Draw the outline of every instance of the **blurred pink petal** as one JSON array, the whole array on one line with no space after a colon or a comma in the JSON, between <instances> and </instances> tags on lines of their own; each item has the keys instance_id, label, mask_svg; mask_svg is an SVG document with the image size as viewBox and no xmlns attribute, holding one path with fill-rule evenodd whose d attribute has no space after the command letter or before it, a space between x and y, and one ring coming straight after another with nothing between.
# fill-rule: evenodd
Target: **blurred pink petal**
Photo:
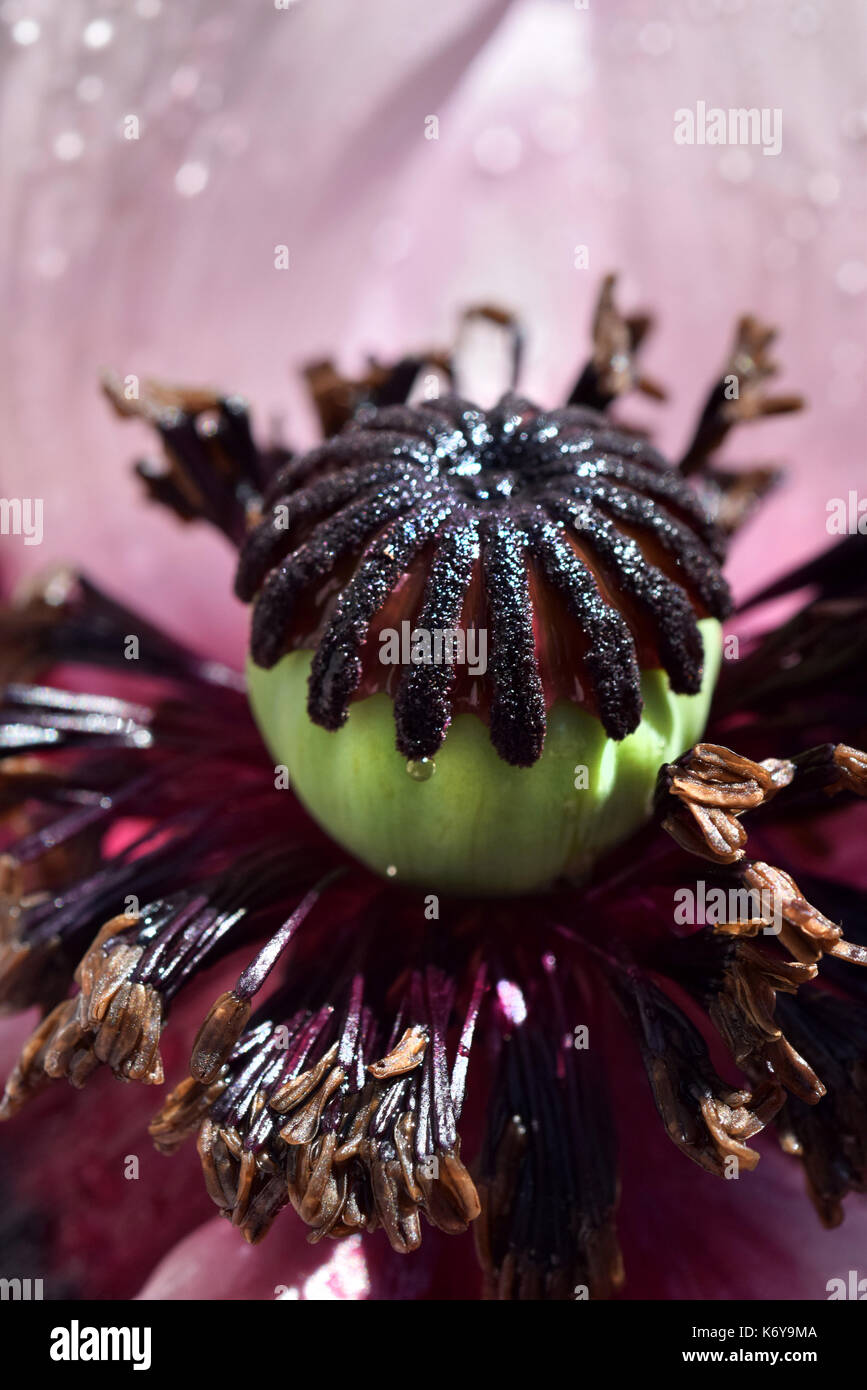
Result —
<instances>
[{"instance_id":1,"label":"blurred pink petal","mask_svg":"<svg viewBox=\"0 0 867 1390\"><path fill-rule=\"evenodd\" d=\"M215 1217L183 1239L159 1264L137 1297L146 1300L187 1300L296 1299L303 1300L454 1300L478 1298L480 1279L470 1237L450 1238L427 1228L421 1249L409 1258L393 1252L383 1235L310 1245L306 1240L306 1228L290 1210L280 1217L270 1236L260 1246L247 1246L227 1222Z\"/></svg>"},{"instance_id":2,"label":"blurred pink petal","mask_svg":"<svg viewBox=\"0 0 867 1390\"><path fill-rule=\"evenodd\" d=\"M582 354L596 283L609 267L624 271L623 295L660 311L646 366L673 391L673 411L634 408L675 449L726 350L734 315L750 308L782 326L783 385L803 387L813 399L809 415L746 428L727 452L738 459L787 457L794 466L762 548L745 538L735 550L735 577L740 587L827 543L825 502L850 486L862 448L864 295L852 266L864 263L858 18L850 5L812 5L809 26L797 10L679 3L654 18L638 2L579 10L558 0L451 0L419 13L394 0L361 7L344 0L238 12L227 6L128 7L110 20L109 41L96 50L81 38L94 7L78 1L45 8L37 43L8 45L3 59L7 187L0 229L15 350L0 380L5 427L4 487L14 495L44 494L48 502L43 546L4 545L6 564L21 570L71 556L156 617L169 605L175 631L238 657L246 618L229 600L230 558L220 541L142 508L124 465L145 437L115 426L95 388L100 368L212 382L250 396L262 431L277 414L294 437L310 437L310 416L291 372L312 355L335 351L351 367L369 350L387 354L449 334L462 304L502 299L526 318L530 337L525 386L548 400L563 391ZM673 112L702 98L738 106L749 94L784 110L783 152L678 147L673 142ZM274 270L274 247L290 247L290 270ZM140 119L139 140L122 138L127 114ZM589 247L589 270L574 268L578 244ZM438 140L425 139L425 118L439 119Z\"/></svg>"},{"instance_id":3,"label":"blurred pink petal","mask_svg":"<svg viewBox=\"0 0 867 1390\"><path fill-rule=\"evenodd\" d=\"M261 1247L248 1246L226 1221L216 1217L193 1231L159 1264L137 1297L144 1300L218 1299L223 1300L287 1298L353 1300L363 1299L369 1294L370 1281L367 1266L367 1253L359 1237L315 1247L306 1244L305 1229L299 1221L286 1220Z\"/></svg>"}]
</instances>

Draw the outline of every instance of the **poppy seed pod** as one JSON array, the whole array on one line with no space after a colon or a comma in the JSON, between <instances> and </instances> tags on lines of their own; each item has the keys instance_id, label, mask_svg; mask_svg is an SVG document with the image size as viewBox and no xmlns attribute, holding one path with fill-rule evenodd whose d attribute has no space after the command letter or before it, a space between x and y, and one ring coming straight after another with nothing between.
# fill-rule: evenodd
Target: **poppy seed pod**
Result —
<instances>
[{"instance_id":1,"label":"poppy seed pod","mask_svg":"<svg viewBox=\"0 0 867 1390\"><path fill-rule=\"evenodd\" d=\"M253 710L267 743L307 808L332 836L378 872L447 892L514 894L584 872L598 854L627 836L649 813L657 769L701 736L719 663L720 621L729 609L728 589L720 573L722 538L686 480L650 445L589 408L574 406L546 412L511 394L488 412L454 396L421 405L362 409L335 439L287 465L272 486L265 514L242 548L236 588L240 598L255 598L248 680Z\"/></svg>"}]
</instances>

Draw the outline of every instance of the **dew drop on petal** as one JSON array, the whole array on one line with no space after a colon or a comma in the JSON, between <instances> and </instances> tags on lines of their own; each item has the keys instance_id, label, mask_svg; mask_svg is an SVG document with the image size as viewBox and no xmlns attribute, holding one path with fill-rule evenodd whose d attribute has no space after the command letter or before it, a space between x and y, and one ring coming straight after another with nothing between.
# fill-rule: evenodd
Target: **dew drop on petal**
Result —
<instances>
[{"instance_id":1,"label":"dew drop on petal","mask_svg":"<svg viewBox=\"0 0 867 1390\"><path fill-rule=\"evenodd\" d=\"M202 192L207 185L209 178L209 171L206 165L199 161L191 161L180 166L175 175L174 181L177 192L185 197L193 197Z\"/></svg>"},{"instance_id":2,"label":"dew drop on petal","mask_svg":"<svg viewBox=\"0 0 867 1390\"><path fill-rule=\"evenodd\" d=\"M54 142L53 149L57 158L64 162L72 162L79 159L84 149L84 142L82 136L76 131L65 131L58 135Z\"/></svg>"},{"instance_id":3,"label":"dew drop on petal","mask_svg":"<svg viewBox=\"0 0 867 1390\"><path fill-rule=\"evenodd\" d=\"M91 21L85 28L83 34L83 41L85 46L94 50L99 50L109 45L114 35L114 28L111 22L103 17Z\"/></svg>"},{"instance_id":4,"label":"dew drop on petal","mask_svg":"<svg viewBox=\"0 0 867 1390\"><path fill-rule=\"evenodd\" d=\"M59 278L66 270L68 263L68 257L65 251L58 247L50 247L38 252L34 259L34 267L37 275L42 278L50 280Z\"/></svg>"},{"instance_id":5,"label":"dew drop on petal","mask_svg":"<svg viewBox=\"0 0 867 1390\"><path fill-rule=\"evenodd\" d=\"M436 765L433 759L425 758L417 760L408 760L406 764L406 771L413 780L420 782L429 781L436 771Z\"/></svg>"},{"instance_id":6,"label":"dew drop on petal","mask_svg":"<svg viewBox=\"0 0 867 1390\"><path fill-rule=\"evenodd\" d=\"M852 259L841 264L836 271L835 280L838 287L845 293L855 295L863 293L867 288L867 263L859 260Z\"/></svg>"},{"instance_id":7,"label":"dew drop on petal","mask_svg":"<svg viewBox=\"0 0 867 1390\"><path fill-rule=\"evenodd\" d=\"M41 31L39 23L31 18L21 18L12 26L11 35L13 42L24 47L32 45L38 41Z\"/></svg>"},{"instance_id":8,"label":"dew drop on petal","mask_svg":"<svg viewBox=\"0 0 867 1390\"><path fill-rule=\"evenodd\" d=\"M175 70L170 79L169 85L173 96L182 100L191 97L196 91L199 85L200 77L199 72L192 66L181 66Z\"/></svg>"}]
</instances>

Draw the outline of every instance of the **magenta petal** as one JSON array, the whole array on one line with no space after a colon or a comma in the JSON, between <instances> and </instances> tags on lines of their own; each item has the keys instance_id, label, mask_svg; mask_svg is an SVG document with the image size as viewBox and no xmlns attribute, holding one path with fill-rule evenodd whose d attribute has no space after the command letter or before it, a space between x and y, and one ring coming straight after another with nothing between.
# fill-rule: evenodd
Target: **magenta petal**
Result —
<instances>
[{"instance_id":1,"label":"magenta petal","mask_svg":"<svg viewBox=\"0 0 867 1390\"><path fill-rule=\"evenodd\" d=\"M306 1226L285 1214L262 1244L254 1247L246 1244L238 1231L216 1216L187 1235L157 1266L137 1296L140 1300L260 1300L280 1298L312 1298L350 1300L367 1298L370 1285L367 1250L361 1248L360 1238L313 1247L306 1242Z\"/></svg>"},{"instance_id":2,"label":"magenta petal","mask_svg":"<svg viewBox=\"0 0 867 1390\"><path fill-rule=\"evenodd\" d=\"M624 1193L621 1232L627 1271L628 1299L676 1299L826 1300L828 1280L846 1277L850 1269L867 1275L867 1201L849 1197L843 1226L831 1231L822 1228L806 1194L798 1163L779 1152L771 1139L763 1145L759 1168L735 1180L723 1182L674 1155L664 1172L654 1172L652 1184L633 1181Z\"/></svg>"},{"instance_id":3,"label":"magenta petal","mask_svg":"<svg viewBox=\"0 0 867 1390\"><path fill-rule=\"evenodd\" d=\"M867 1275L867 1200L851 1194L846 1198L844 1223L835 1230L823 1229L808 1196L800 1161L781 1153L771 1127L751 1145L762 1154L756 1169L727 1181L706 1172L679 1152L669 1140L638 1069L623 1055L618 1057L621 1123L628 1113L628 1132L623 1125L621 1161L622 1193L618 1225L626 1272L625 1297L630 1300L729 1299L763 1300L826 1299L828 1280L846 1276L851 1268ZM720 1058L724 1074L737 1077L737 1070Z\"/></svg>"},{"instance_id":4,"label":"magenta petal","mask_svg":"<svg viewBox=\"0 0 867 1390\"><path fill-rule=\"evenodd\" d=\"M281 1215L266 1240L260 1246L250 1247L229 1224L217 1217L194 1230L177 1244L150 1275L137 1297L141 1300L221 1300L226 1301L283 1299L316 1300L429 1300L472 1299L478 1297L479 1278L469 1238L446 1238L436 1231L426 1231L421 1250L408 1259L390 1250L382 1234L311 1245L306 1240L307 1229L290 1210Z\"/></svg>"}]
</instances>

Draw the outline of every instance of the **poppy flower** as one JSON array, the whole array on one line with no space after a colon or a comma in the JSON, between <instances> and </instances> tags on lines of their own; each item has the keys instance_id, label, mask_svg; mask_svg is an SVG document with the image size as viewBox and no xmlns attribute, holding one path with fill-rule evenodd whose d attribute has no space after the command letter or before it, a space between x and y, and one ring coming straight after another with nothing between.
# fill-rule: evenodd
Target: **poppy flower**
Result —
<instances>
[{"instance_id":1,"label":"poppy flower","mask_svg":"<svg viewBox=\"0 0 867 1390\"><path fill-rule=\"evenodd\" d=\"M140 399L109 378L105 389L119 413L144 416L158 431L165 458L136 465L148 496L187 523L209 522L239 551L236 590L253 608L249 680L203 651L192 651L75 572L59 571L21 593L2 614L3 929L0 992L5 1011L42 1010L11 1071L1 1109L43 1183L37 1130L69 1144L69 1161L94 1168L94 1209L76 1218L78 1249L99 1248L118 1165L103 1185L98 1139L152 1104L151 1139L180 1168L160 1170L161 1221L142 1237L152 1260L159 1240L182 1242L145 1288L145 1296L182 1297L208 1263L224 1262L217 1296L392 1297L600 1298L666 1288L659 1249L671 1250L670 1290L702 1290L709 1257L723 1291L758 1297L783 1268L797 1171L822 1224L832 1230L867 1177L865 922L857 853L826 862L834 838L857 844L867 783L864 718L864 542L857 532L755 595L739 612L806 592L781 625L719 631L731 608L722 568L727 541L764 502L775 471L727 469L717 451L738 422L798 408L797 397L769 395L771 329L746 317L677 465L610 411L632 388L659 395L637 360L650 320L620 312L610 277L599 298L590 356L562 408L542 409L511 391L486 410L454 393L461 357L433 349L349 378L328 361L308 373L326 441L310 452L259 444L240 398L152 383ZM383 633L407 621L412 632L487 633L490 662L477 678L430 651L393 666L377 660ZM762 1131L777 1137L778 1194L764 1213L748 1197ZM187 1196L192 1146L223 1227L189 1234L202 1203ZM522 337L509 315L487 306L469 312L505 332L517 377ZM775 1255L746 1277L737 1256L753 1234ZM82 1109L45 1098L62 1080L85 1092ZM671 1150L666 1158L648 1124L650 1099ZM100 1074L128 1083L110 1099ZM300 1222L316 1254L298 1254Z\"/></svg>"}]
</instances>

